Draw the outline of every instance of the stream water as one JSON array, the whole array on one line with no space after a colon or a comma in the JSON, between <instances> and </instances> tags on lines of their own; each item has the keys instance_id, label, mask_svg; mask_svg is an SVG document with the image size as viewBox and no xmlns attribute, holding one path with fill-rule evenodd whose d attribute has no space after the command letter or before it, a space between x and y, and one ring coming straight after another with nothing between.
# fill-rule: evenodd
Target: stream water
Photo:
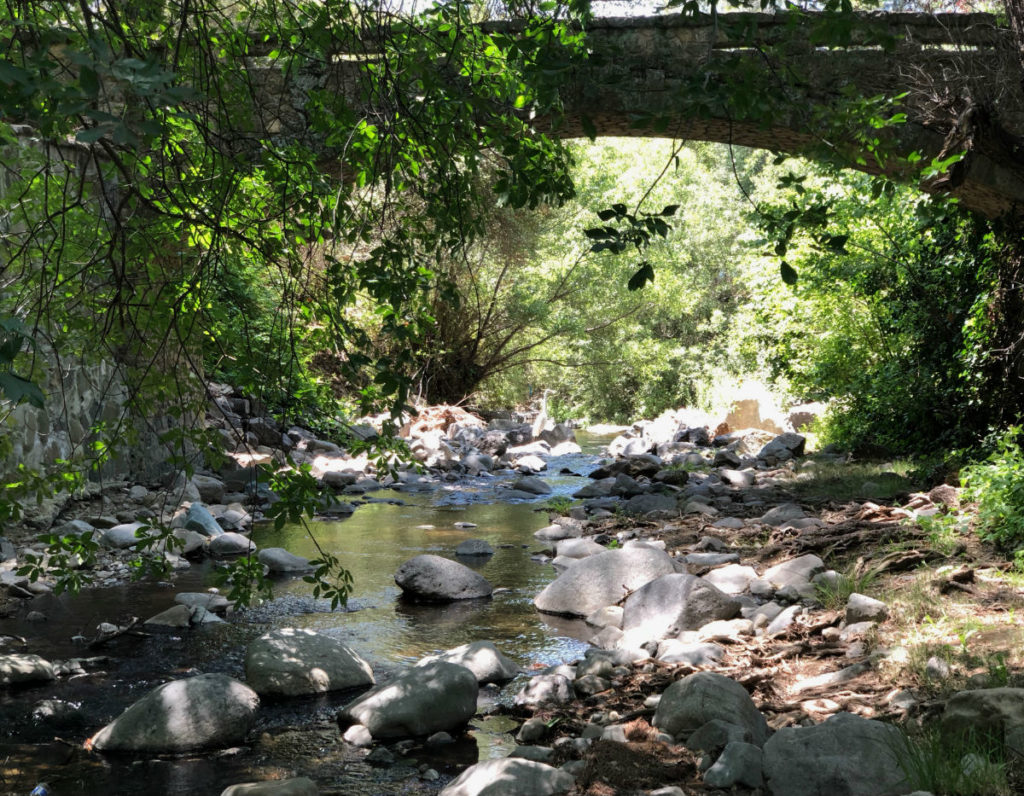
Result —
<instances>
[{"instance_id":1,"label":"stream water","mask_svg":"<svg viewBox=\"0 0 1024 796\"><path fill-rule=\"evenodd\" d=\"M511 722L499 716L477 717L467 738L438 754L417 748L391 768L372 768L342 742L333 715L353 694L263 703L254 745L220 753L162 759L135 759L83 752L81 742L152 688L166 680L199 672L223 672L242 679L245 644L271 627L310 627L342 638L370 662L379 680L397 667L428 654L478 639L492 640L524 669L579 658L589 634L585 624L537 614L531 600L555 576L551 567L530 557L545 547L532 534L547 523L547 513L535 509L547 499L513 503L501 498L511 476L441 482L413 492L376 492L348 519L280 529L259 525L251 536L260 547L280 546L311 558L316 556L314 541L338 555L355 580L348 610L336 611L311 597L310 586L298 578L275 581L273 602L234 614L227 623L119 639L100 651L84 649L73 637L92 636L97 624L153 615L172 605L175 593L212 587L215 573L209 564L194 566L167 583L142 582L69 596L36 598L0 629L30 639L29 651L52 660L101 655L107 659L87 667L87 673L41 687L0 692L0 793L28 794L37 783L46 782L50 794L212 794L235 782L306 774L324 786L322 792L365 795L437 791L437 784L422 783L415 764L428 764L446 777L478 759L505 755L512 746ZM466 538L485 538L497 551L491 558L461 560L484 575L497 588L493 598L438 606L410 604L402 600L392 575L402 562L425 551L453 558L456 545ZM595 454L607 439L578 434L584 453L550 459L546 478L556 495L572 493L595 464ZM508 700L521 683L515 681L500 692L485 692L484 702ZM29 610L46 614L46 622L28 622ZM457 528L455 523L474 523L474 528Z\"/></svg>"}]
</instances>

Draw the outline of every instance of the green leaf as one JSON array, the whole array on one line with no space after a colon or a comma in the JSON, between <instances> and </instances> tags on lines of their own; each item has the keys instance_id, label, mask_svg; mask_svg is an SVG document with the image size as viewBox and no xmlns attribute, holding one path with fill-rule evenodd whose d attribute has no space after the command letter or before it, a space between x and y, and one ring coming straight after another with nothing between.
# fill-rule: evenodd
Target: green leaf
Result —
<instances>
[{"instance_id":1,"label":"green leaf","mask_svg":"<svg viewBox=\"0 0 1024 796\"><path fill-rule=\"evenodd\" d=\"M644 287L646 283L654 281L654 271L653 267L650 263L645 261L637 271L630 279L627 286L629 291L635 291Z\"/></svg>"},{"instance_id":2,"label":"green leaf","mask_svg":"<svg viewBox=\"0 0 1024 796\"><path fill-rule=\"evenodd\" d=\"M9 400L16 404L24 400L31 405L41 409L44 407L44 396L39 387L32 382L14 374L9 373L0 373L0 392Z\"/></svg>"},{"instance_id":3,"label":"green leaf","mask_svg":"<svg viewBox=\"0 0 1024 796\"><path fill-rule=\"evenodd\" d=\"M780 268L780 274L783 282L793 287L798 281L798 274L796 270L785 261L782 261Z\"/></svg>"},{"instance_id":4,"label":"green leaf","mask_svg":"<svg viewBox=\"0 0 1024 796\"><path fill-rule=\"evenodd\" d=\"M661 212L660 215L664 217L674 216L679 209L680 205L676 204L666 206Z\"/></svg>"},{"instance_id":5,"label":"green leaf","mask_svg":"<svg viewBox=\"0 0 1024 796\"><path fill-rule=\"evenodd\" d=\"M104 127L94 127L78 131L76 135L76 140L83 143L92 143L97 141L103 137L106 131Z\"/></svg>"},{"instance_id":6,"label":"green leaf","mask_svg":"<svg viewBox=\"0 0 1024 796\"><path fill-rule=\"evenodd\" d=\"M827 246L831 251L842 254L846 254L847 252L845 245L850 235L834 235L829 237L827 244Z\"/></svg>"},{"instance_id":7,"label":"green leaf","mask_svg":"<svg viewBox=\"0 0 1024 796\"><path fill-rule=\"evenodd\" d=\"M590 140L592 142L596 141L597 133L597 129L592 119L585 114L582 114L580 119L582 128L584 133Z\"/></svg>"}]
</instances>

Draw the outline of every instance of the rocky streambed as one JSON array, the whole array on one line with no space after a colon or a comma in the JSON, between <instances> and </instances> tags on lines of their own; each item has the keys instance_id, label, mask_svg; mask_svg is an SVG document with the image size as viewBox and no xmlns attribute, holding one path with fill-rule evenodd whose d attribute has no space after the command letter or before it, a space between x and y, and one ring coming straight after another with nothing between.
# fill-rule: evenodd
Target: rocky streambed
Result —
<instances>
[{"instance_id":1,"label":"rocky streambed","mask_svg":"<svg viewBox=\"0 0 1024 796\"><path fill-rule=\"evenodd\" d=\"M938 656L931 677L965 687L936 700L936 685L914 680L903 664L914 652L886 637L903 608L864 577L852 583L849 564L899 584L910 568L935 560L935 552L896 544L915 539L914 519L956 509L956 490L947 487L886 502L807 500L796 487L817 469L843 463L835 454L805 459L801 435L711 428L679 412L641 423L611 441L602 466L579 457L571 430L482 423L456 415L421 426L410 446L429 470L387 480L352 468L343 452L287 431L294 451L300 445L350 519L311 528L356 573L357 595L346 613L328 611L294 575L277 581L275 600L255 610L239 611L203 595L209 564L193 562L158 592L167 604L179 596L176 623L156 623L63 641L67 627L52 633L64 609L85 627L96 616L44 593L10 609L11 644L28 647L4 658L5 786L23 793L45 777L54 792L216 793L240 781L261 781L264 793L653 794L732 792L796 796L821 793L908 794L926 784L914 769L916 742L906 732L923 723L955 738L968 733L993 737L1011 758L1024 729L1024 692L1012 681ZM312 544L301 528L273 531L259 526L243 536L247 547L307 557ZM193 505L203 505L223 531L241 510L258 517L259 503L216 503L201 495L171 511L186 533ZM983 596L990 569L976 565L937 571L936 594L951 582ZM957 762L977 779L994 761L969 748ZM553 495L575 500L565 513L549 515L532 510ZM158 606L124 590L125 606L147 617ZM86 656L65 645L83 642L99 650ZM209 525L205 553L220 535ZM229 489L229 475L207 475Z\"/></svg>"}]
</instances>

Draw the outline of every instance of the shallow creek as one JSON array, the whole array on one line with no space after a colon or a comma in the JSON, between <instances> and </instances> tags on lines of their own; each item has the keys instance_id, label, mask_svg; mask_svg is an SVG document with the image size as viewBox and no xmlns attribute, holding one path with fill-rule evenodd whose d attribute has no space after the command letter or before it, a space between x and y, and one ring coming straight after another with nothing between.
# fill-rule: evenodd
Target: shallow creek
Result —
<instances>
[{"instance_id":1,"label":"shallow creek","mask_svg":"<svg viewBox=\"0 0 1024 796\"><path fill-rule=\"evenodd\" d=\"M526 502L502 501L503 486L511 476L439 483L417 492L374 492L349 519L284 528L256 527L252 538L261 547L280 546L311 559L317 555L311 532L324 549L335 552L354 576L354 591L347 610L331 612L325 602L312 600L310 586L298 578L275 581L273 602L232 615L227 623L179 631L154 632L147 638L123 637L98 650L89 650L72 637L94 635L96 624L152 616L172 605L176 592L205 590L216 582L208 562L176 575L172 583L146 582L84 592L77 597L39 597L0 627L0 632L24 636L31 642L28 651L52 660L101 656L108 658L94 671L40 687L0 693L0 794L28 794L37 783L47 782L50 794L217 794L231 783L306 774L321 784L321 793L375 794L436 792L439 784L422 782L415 766L426 763L441 773L441 783L476 759L503 756L511 749L514 723L500 716L478 716L467 738L437 753L415 748L392 767L372 768L342 742L333 715L353 694L263 703L253 745L240 749L180 758L138 759L84 753L81 742L149 690L166 680L199 672L223 672L243 679L244 647L250 640L274 627L299 626L339 635L371 663L379 682L396 668L430 653L479 639L491 640L525 669L580 658L588 632L585 624L537 614L531 600L555 576L551 566L529 558L544 547L532 534L547 523L547 514L535 508L547 498ZM483 574L497 588L493 599L433 607L403 602L392 575L403 561L424 552L453 557L456 544L467 538L485 538L497 551L491 558L460 560ZM545 477L557 494L569 494L584 482L579 477L558 474L562 467L585 476L595 465L595 454L607 439L578 434L585 454L551 459ZM482 691L482 704L509 700L522 683L518 679L500 691ZM42 700L61 700L57 716L39 716ZM30 623L24 618L32 610L46 614L47 621ZM476 528L457 528L454 523L475 523Z\"/></svg>"}]
</instances>

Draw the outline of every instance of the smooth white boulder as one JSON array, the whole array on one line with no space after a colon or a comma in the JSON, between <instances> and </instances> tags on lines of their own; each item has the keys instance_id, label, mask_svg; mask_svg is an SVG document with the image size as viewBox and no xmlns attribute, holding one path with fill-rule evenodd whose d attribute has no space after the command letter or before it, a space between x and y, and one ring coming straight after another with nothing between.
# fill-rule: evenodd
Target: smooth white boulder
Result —
<instances>
[{"instance_id":1,"label":"smooth white boulder","mask_svg":"<svg viewBox=\"0 0 1024 796\"><path fill-rule=\"evenodd\" d=\"M542 763L519 758L510 757L485 761L471 766L441 791L439 796L553 796L569 791L575 783L575 778L567 772Z\"/></svg>"},{"instance_id":2,"label":"smooth white boulder","mask_svg":"<svg viewBox=\"0 0 1024 796\"><path fill-rule=\"evenodd\" d=\"M280 574L312 571L312 567L308 559L291 553L283 548L262 548L258 553L258 561L268 569L271 574Z\"/></svg>"},{"instance_id":3,"label":"smooth white boulder","mask_svg":"<svg viewBox=\"0 0 1024 796\"><path fill-rule=\"evenodd\" d=\"M9 655L0 655L0 685L23 685L50 681L56 678L53 664L37 655L31 654L11 654Z\"/></svg>"},{"instance_id":4,"label":"smooth white boulder","mask_svg":"<svg viewBox=\"0 0 1024 796\"><path fill-rule=\"evenodd\" d=\"M168 682L151 691L124 711L121 715L94 735L88 743L95 750L156 753L175 753L206 748L221 748L241 743L256 720L259 698L255 691L244 684L223 674L203 674L194 677Z\"/></svg>"},{"instance_id":5,"label":"smooth white boulder","mask_svg":"<svg viewBox=\"0 0 1024 796\"><path fill-rule=\"evenodd\" d=\"M246 681L261 695L297 696L371 685L375 682L370 665L352 649L337 638L309 629L283 628L267 633L250 643L247 649L245 661Z\"/></svg>"},{"instance_id":6,"label":"smooth white boulder","mask_svg":"<svg viewBox=\"0 0 1024 796\"><path fill-rule=\"evenodd\" d=\"M628 593L661 576L676 572L672 559L664 551L641 547L611 550L582 559L563 573L535 598L534 603L540 612L585 617L600 609L617 603Z\"/></svg>"},{"instance_id":7,"label":"smooth white boulder","mask_svg":"<svg viewBox=\"0 0 1024 796\"><path fill-rule=\"evenodd\" d=\"M769 736L769 728L763 715L758 711L746 689L734 680L717 673L704 671L693 674L672 683L663 693L652 721L652 725L673 736L688 736L708 722L717 719L742 727L747 733L751 743L761 747Z\"/></svg>"},{"instance_id":8,"label":"smooth white boulder","mask_svg":"<svg viewBox=\"0 0 1024 796\"><path fill-rule=\"evenodd\" d=\"M463 666L470 670L480 684L506 682L514 678L520 671L520 667L507 657L490 641L476 641L448 650L437 655L426 657L417 662L416 667L422 667L438 660Z\"/></svg>"},{"instance_id":9,"label":"smooth white boulder","mask_svg":"<svg viewBox=\"0 0 1024 796\"><path fill-rule=\"evenodd\" d=\"M723 592L700 577L679 573L670 573L651 581L635 591L628 597L624 605L622 629L627 639L640 643L676 637L684 631L697 630L704 625L716 620L732 619L740 612L740 604L734 597Z\"/></svg>"},{"instance_id":10,"label":"smooth white boulder","mask_svg":"<svg viewBox=\"0 0 1024 796\"><path fill-rule=\"evenodd\" d=\"M475 676L464 666L438 661L419 667L412 667L396 676L391 682L376 687L346 705L338 714L339 723L344 725L358 723L366 727L374 738L395 738L428 736L439 731L450 731L462 728L475 713L479 687Z\"/></svg>"},{"instance_id":11,"label":"smooth white boulder","mask_svg":"<svg viewBox=\"0 0 1024 796\"><path fill-rule=\"evenodd\" d=\"M848 796L901 796L911 790L906 774L900 766L898 755L906 743L903 734L894 726L848 713L836 713L821 724L809 727L787 727L776 732L763 746L763 774L768 791L775 796L819 796L827 793Z\"/></svg>"},{"instance_id":12,"label":"smooth white boulder","mask_svg":"<svg viewBox=\"0 0 1024 796\"><path fill-rule=\"evenodd\" d=\"M491 584L482 576L460 563L431 554L422 554L404 562L395 573L395 580L406 596L419 600L434 602L442 602L489 597L493 590Z\"/></svg>"}]
</instances>

